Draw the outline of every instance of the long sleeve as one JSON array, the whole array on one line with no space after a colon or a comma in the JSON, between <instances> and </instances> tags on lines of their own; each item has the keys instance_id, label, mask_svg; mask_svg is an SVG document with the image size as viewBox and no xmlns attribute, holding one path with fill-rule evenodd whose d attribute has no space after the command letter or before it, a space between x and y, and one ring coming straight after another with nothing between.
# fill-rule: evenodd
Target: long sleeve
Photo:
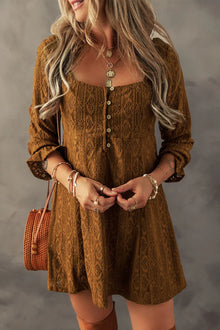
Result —
<instances>
[{"instance_id":1,"label":"long sleeve","mask_svg":"<svg viewBox=\"0 0 220 330\"><path fill-rule=\"evenodd\" d=\"M55 150L61 151L61 154L64 154L64 147L59 145L57 127L57 119L56 115L44 120L38 118L38 109L34 109L34 105L45 103L48 99L48 85L45 74L44 69L46 61L46 57L44 54L44 49L45 43L43 40L42 43L38 46L33 78L33 90L32 103L29 109L30 120L29 131L30 138L27 144L30 157L26 162L34 176L40 179L46 180L50 180L51 176L42 167L41 162L45 160L48 155Z\"/></svg>"},{"instance_id":2,"label":"long sleeve","mask_svg":"<svg viewBox=\"0 0 220 330\"><path fill-rule=\"evenodd\" d=\"M169 84L167 99L167 104L171 107L180 110L185 116L185 120L181 123L177 123L175 130L170 130L161 126L158 120L158 124L161 135L162 141L160 151L159 149L158 161L159 163L161 156L165 153L172 153L175 157L175 173L164 182L177 182L183 179L185 175L184 167L190 162L191 158L190 152L192 148L195 141L191 136L191 119L187 97L185 88L183 72L181 66L179 59L174 52L170 45L168 47L168 51L167 56L168 64L171 70L171 74L172 78L170 79ZM180 68L181 75L178 83L177 81L177 73Z\"/></svg>"}]
</instances>

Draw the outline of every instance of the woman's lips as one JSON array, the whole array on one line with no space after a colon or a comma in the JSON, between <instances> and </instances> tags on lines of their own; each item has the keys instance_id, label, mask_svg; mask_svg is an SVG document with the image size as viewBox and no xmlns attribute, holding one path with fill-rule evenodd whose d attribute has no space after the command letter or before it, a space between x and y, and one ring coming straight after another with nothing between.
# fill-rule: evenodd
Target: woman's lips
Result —
<instances>
[{"instance_id":1,"label":"woman's lips","mask_svg":"<svg viewBox=\"0 0 220 330\"><path fill-rule=\"evenodd\" d=\"M85 0L77 1L76 0L71 2L73 9L74 10L76 10L81 7L84 1Z\"/></svg>"}]
</instances>

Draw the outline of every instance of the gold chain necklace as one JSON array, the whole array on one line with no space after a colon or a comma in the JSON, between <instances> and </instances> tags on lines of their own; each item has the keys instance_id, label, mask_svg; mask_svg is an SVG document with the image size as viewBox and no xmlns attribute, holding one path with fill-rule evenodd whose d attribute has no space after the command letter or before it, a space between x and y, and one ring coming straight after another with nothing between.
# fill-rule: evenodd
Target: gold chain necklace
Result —
<instances>
[{"instance_id":1,"label":"gold chain necklace","mask_svg":"<svg viewBox=\"0 0 220 330\"><path fill-rule=\"evenodd\" d=\"M111 49L107 49L106 53L106 57L104 55L102 55L107 64L106 63L107 68L106 77L107 77L105 85L110 88L111 86L112 88L112 80L111 80L116 74L114 70L113 71L113 66L117 65L115 64L120 60L120 56L113 64L112 62L107 60L106 58L107 57L107 58L111 58L113 53Z\"/></svg>"}]
</instances>

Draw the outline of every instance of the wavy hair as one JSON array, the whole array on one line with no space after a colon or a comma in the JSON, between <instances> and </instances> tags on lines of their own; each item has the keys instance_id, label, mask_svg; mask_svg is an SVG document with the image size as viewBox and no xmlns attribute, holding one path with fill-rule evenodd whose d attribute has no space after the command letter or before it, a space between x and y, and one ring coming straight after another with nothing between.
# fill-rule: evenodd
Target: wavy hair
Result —
<instances>
[{"instance_id":1,"label":"wavy hair","mask_svg":"<svg viewBox=\"0 0 220 330\"><path fill-rule=\"evenodd\" d=\"M151 37L152 32L157 34L166 39L168 44L172 47L177 57L178 55L172 42L168 34L161 24L157 22L156 14L150 0L137 0L133 1L127 0L105 0L104 6L105 14L113 29L116 35L117 49L120 57L125 58L131 64L135 64L138 69L151 81L153 90L151 105L152 110L161 125L169 129L175 129L175 122L181 122L185 117L181 112L168 106L166 100L168 89L168 77L170 74L165 62L155 47ZM34 107L41 107L39 111L39 118L45 119L53 115L58 111L61 97L68 93L70 87L66 79L67 75L77 63L83 50L85 45L88 44L98 50L98 58L107 45L106 38L98 21L98 17L100 8L100 0L88 0L88 14L85 22L78 22L75 18L73 10L68 0L58 0L61 15L57 19L51 26L51 32L55 37L56 46L50 54L46 62L45 69L49 87L49 100L45 103ZM94 41L92 29L95 25L103 34L104 41L100 49ZM67 89L63 94L61 88L62 81ZM179 71L179 80L180 78L180 69Z\"/></svg>"}]
</instances>

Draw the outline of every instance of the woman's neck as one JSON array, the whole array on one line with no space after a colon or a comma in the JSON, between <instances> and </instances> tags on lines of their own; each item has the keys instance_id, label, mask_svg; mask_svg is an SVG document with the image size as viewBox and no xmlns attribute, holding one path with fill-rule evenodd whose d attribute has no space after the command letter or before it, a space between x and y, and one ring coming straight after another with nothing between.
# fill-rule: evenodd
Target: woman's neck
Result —
<instances>
[{"instance_id":1,"label":"woman's neck","mask_svg":"<svg viewBox=\"0 0 220 330\"><path fill-rule=\"evenodd\" d=\"M115 47L115 39L114 32L113 28L109 25L102 25L103 29L107 42L107 48L109 48L110 49ZM103 36L98 29L94 28L93 28L92 32L95 40L94 41L98 44L96 45L100 45L102 44L104 40L103 41Z\"/></svg>"}]
</instances>

